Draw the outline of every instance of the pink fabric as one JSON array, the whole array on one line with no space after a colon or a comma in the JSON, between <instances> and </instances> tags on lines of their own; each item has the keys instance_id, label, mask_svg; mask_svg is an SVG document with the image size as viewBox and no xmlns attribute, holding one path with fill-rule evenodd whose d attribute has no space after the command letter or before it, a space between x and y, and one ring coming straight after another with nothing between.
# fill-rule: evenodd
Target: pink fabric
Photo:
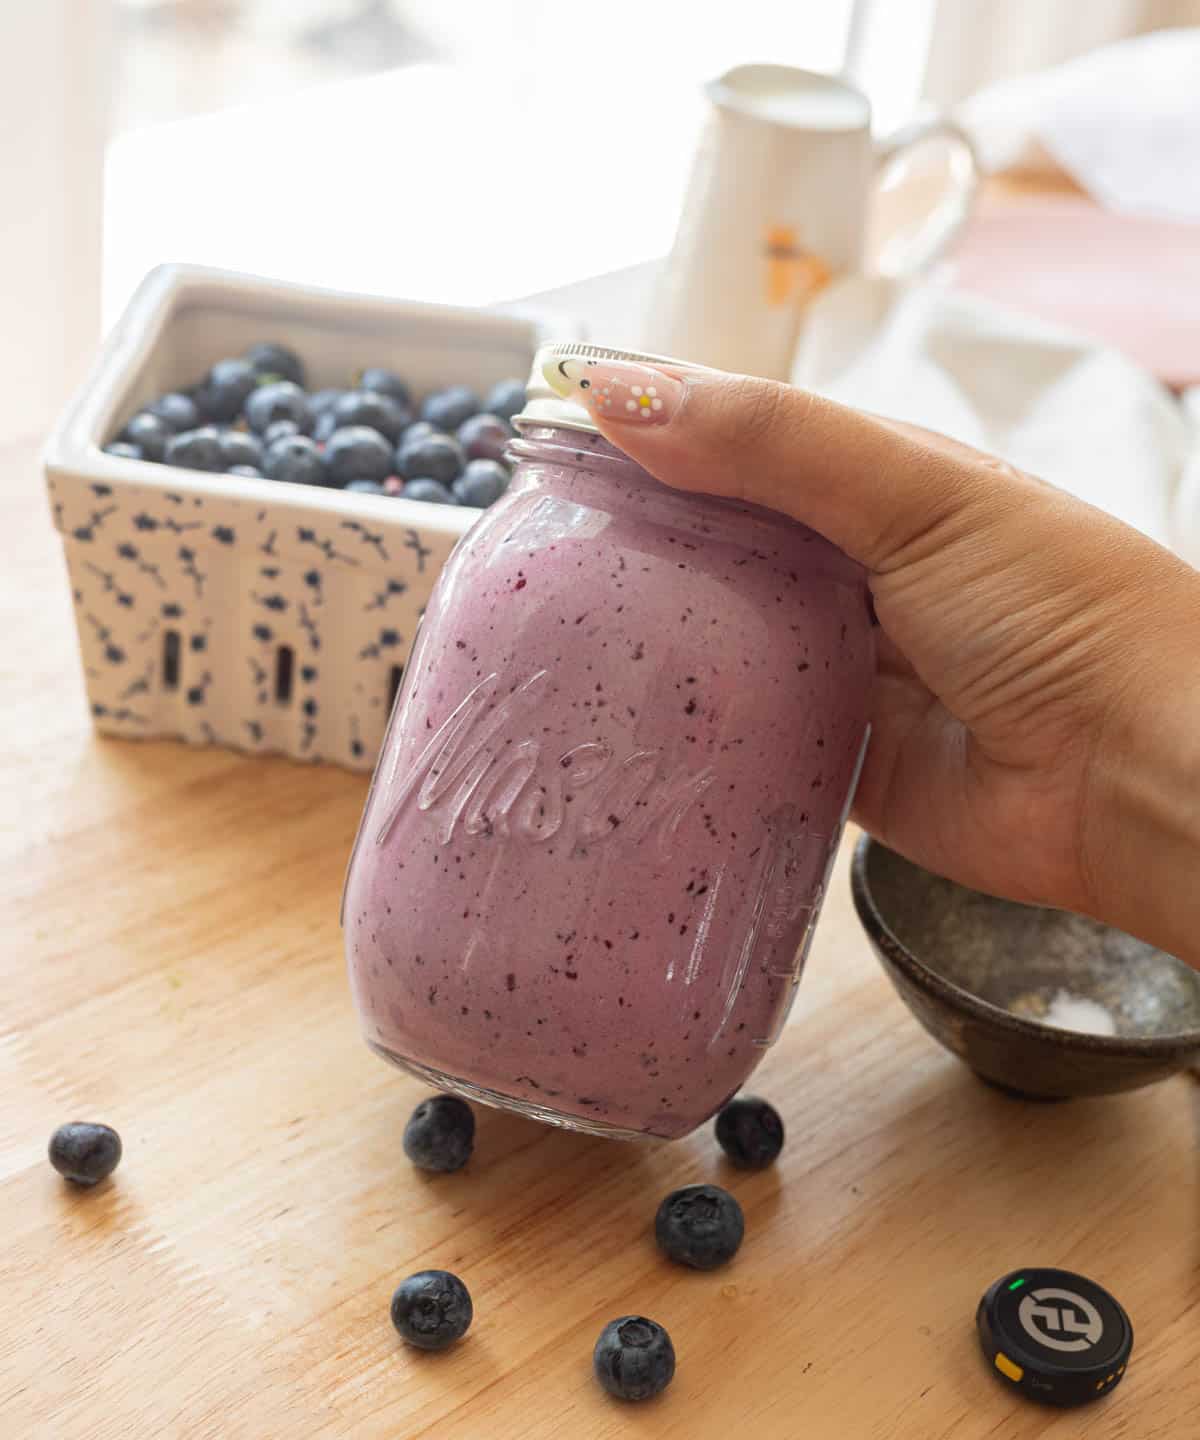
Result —
<instances>
[{"instance_id":1,"label":"pink fabric","mask_svg":"<svg viewBox=\"0 0 1200 1440\"><path fill-rule=\"evenodd\" d=\"M1113 214L1084 199L1048 198L1016 202L1002 209L986 210L972 220L956 254L954 279L956 287L1092 335L1115 346L1177 390L1200 381L1200 226Z\"/></svg>"}]
</instances>

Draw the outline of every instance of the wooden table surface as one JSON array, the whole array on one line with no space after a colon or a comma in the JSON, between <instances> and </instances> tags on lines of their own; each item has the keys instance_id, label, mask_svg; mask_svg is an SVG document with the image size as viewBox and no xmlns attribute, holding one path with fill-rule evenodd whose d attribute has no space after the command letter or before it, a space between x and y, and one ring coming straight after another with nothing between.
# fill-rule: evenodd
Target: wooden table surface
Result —
<instances>
[{"instance_id":1,"label":"wooden table surface","mask_svg":"<svg viewBox=\"0 0 1200 1440\"><path fill-rule=\"evenodd\" d=\"M789 1144L774 1170L746 1176L724 1168L708 1129L674 1146L627 1146L558 1133L509 1116L481 1112L476 1156L460 1175L426 1178L404 1161L399 1137L421 1088L374 1058L360 1042L344 976L337 913L342 872L366 786L361 776L220 752L96 739L89 728L61 563L31 445L0 450L0 573L3 946L0 953L0 1435L5 1440L408 1440L602 1440L609 1436L881 1439L1186 1436L1200 1432L1200 1245L1195 1164L1200 1091L1190 1079L1112 1100L1043 1106L1015 1103L984 1087L924 1035L888 986L851 912L844 853L792 1023L754 1082L785 1114ZM1085 1411L1050 1413L1023 1403L985 1368L974 1333L975 1302L1002 1271L1032 1262L1082 1268L1107 1284L1129 1309L1138 1335L1128 1380L1112 1399ZM748 1238L733 1264L712 1275L681 1272L658 1257L648 1230L659 1197L673 1186L709 1177L731 1186L746 1209ZM640 1408L608 1400L590 1377L590 1347L606 1319L644 1311L670 1327L680 1363L667 1395ZM477 1320L467 1340L442 1356L407 1352L390 1327L387 1302L400 1277L429 1265L457 1270L473 1291ZM44 1158L50 1131L69 1118L105 1119L122 1133L126 1157L113 1179L90 1193L66 1187Z\"/></svg>"}]
</instances>

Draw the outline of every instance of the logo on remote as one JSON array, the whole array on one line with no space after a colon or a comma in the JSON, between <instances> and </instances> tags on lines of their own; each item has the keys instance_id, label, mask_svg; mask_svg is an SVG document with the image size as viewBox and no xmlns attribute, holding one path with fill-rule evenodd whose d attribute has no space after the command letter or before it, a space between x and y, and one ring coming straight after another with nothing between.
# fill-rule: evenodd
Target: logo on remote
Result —
<instances>
[{"instance_id":1,"label":"logo on remote","mask_svg":"<svg viewBox=\"0 0 1200 1440\"><path fill-rule=\"evenodd\" d=\"M1103 1320L1094 1305L1076 1292L1055 1287L1042 1287L1025 1295L1019 1304L1018 1315L1021 1326L1039 1345L1063 1352L1078 1352L1090 1349L1100 1341L1103 1333Z\"/></svg>"}]
</instances>

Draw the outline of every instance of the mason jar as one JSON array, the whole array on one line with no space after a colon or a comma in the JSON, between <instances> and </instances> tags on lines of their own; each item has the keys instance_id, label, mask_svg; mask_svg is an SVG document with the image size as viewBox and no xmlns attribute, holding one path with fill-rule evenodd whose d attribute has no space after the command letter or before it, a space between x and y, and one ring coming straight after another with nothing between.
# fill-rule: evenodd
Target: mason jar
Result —
<instances>
[{"instance_id":1,"label":"mason jar","mask_svg":"<svg viewBox=\"0 0 1200 1440\"><path fill-rule=\"evenodd\" d=\"M462 540L439 577L399 692L348 872L343 914L351 984L367 1042L383 1057L443 1088L566 1126L609 1135L684 1136L736 1093L779 1033L796 990L867 741L874 649L864 572L831 544L793 520L748 504L676 491L659 483L598 433L587 410L553 394L542 368L574 359L645 358L595 347L555 345L539 356L512 451L517 463L511 487Z\"/></svg>"}]
</instances>

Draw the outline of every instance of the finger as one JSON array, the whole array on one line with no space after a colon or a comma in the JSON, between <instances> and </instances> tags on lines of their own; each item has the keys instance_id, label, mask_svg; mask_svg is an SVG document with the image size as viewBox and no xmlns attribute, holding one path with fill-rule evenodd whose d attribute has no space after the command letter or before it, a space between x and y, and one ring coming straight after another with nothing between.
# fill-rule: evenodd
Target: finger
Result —
<instances>
[{"instance_id":1,"label":"finger","mask_svg":"<svg viewBox=\"0 0 1200 1440\"><path fill-rule=\"evenodd\" d=\"M558 392L586 405L603 434L662 482L680 488L750 501L784 512L820 532L873 572L885 572L909 559L914 546L937 545L1005 505L1026 503L1034 484L1018 474L1001 475L967 448L894 422L884 422L780 383L697 368L600 359L547 365L546 378Z\"/></svg>"}]
</instances>

